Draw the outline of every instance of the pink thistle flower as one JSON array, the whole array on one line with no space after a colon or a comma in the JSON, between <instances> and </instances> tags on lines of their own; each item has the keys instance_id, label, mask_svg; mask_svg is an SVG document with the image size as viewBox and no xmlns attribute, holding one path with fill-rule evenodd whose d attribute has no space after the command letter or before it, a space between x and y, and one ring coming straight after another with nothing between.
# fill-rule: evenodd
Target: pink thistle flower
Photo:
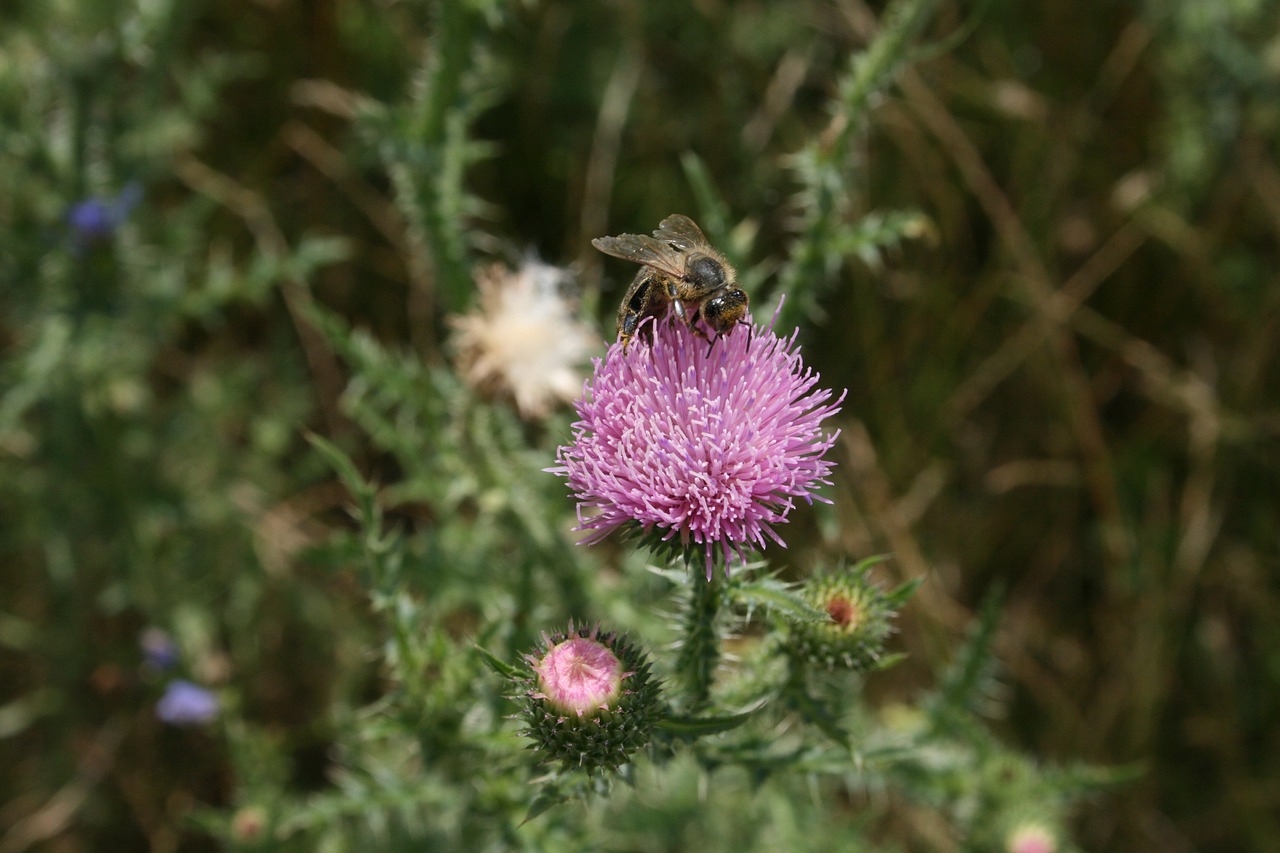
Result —
<instances>
[{"instance_id":1,"label":"pink thistle flower","mask_svg":"<svg viewBox=\"0 0 1280 853\"><path fill-rule=\"evenodd\" d=\"M828 501L812 492L827 483L833 463L824 458L839 433L822 433L821 422L838 411L845 394L834 400L831 390L816 388L819 376L803 365L794 334L786 340L762 325L725 334L710 345L685 325L668 318L655 324L652 346L634 345L624 355L621 344L612 344L604 360L594 359L594 370L578 403L572 443L557 450L557 466L546 470L564 476L578 500L579 530L589 531L583 542L591 545L630 522L663 541L703 551L708 580L718 552L728 572L729 562L746 563L744 549L764 548L768 539L786 547L773 527L786 521L796 499Z\"/></svg>"}]
</instances>

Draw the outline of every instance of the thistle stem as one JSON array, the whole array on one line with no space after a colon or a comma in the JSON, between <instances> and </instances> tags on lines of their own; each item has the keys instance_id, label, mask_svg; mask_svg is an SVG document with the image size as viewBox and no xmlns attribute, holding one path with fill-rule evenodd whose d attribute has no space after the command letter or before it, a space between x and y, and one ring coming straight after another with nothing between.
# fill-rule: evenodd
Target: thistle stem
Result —
<instances>
[{"instance_id":1,"label":"thistle stem","mask_svg":"<svg viewBox=\"0 0 1280 853\"><path fill-rule=\"evenodd\" d=\"M720 658L720 640L715 624L722 598L722 582L717 573L704 582L700 574L695 573L691 581L683 638L677 663L677 671L686 689L689 712L702 711L709 703L714 674Z\"/></svg>"}]
</instances>

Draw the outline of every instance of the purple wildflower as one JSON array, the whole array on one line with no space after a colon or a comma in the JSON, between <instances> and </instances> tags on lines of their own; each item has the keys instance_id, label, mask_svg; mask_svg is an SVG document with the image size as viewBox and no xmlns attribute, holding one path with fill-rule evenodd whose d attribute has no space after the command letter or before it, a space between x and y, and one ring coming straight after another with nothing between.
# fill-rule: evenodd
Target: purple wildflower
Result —
<instances>
[{"instance_id":1,"label":"purple wildflower","mask_svg":"<svg viewBox=\"0 0 1280 853\"><path fill-rule=\"evenodd\" d=\"M110 200L98 197L88 198L73 205L67 213L67 221L72 230L75 241L78 246L83 247L106 240L125 219L136 204L140 201L142 194L141 186L135 182L125 186L117 198Z\"/></svg>"},{"instance_id":2,"label":"purple wildflower","mask_svg":"<svg viewBox=\"0 0 1280 853\"><path fill-rule=\"evenodd\" d=\"M620 344L611 345L605 360L594 360L594 372L578 402L573 442L557 451L558 466L547 470L565 477L578 500L579 530L591 531L583 541L591 545L629 522L687 549L702 549L709 579L717 551L722 555L727 573L730 561L745 562L744 549L766 546L766 537L786 547L772 527L785 522L796 497L811 503L818 484L827 484L832 462L823 458L839 433L822 434L821 421L838 411L844 395L834 400L829 389L815 389L819 376L804 366L793 336L784 340L768 326L734 331L710 346L687 327L668 318L655 324L652 346L634 346L624 355Z\"/></svg>"},{"instance_id":3,"label":"purple wildflower","mask_svg":"<svg viewBox=\"0 0 1280 853\"><path fill-rule=\"evenodd\" d=\"M103 239L109 236L117 223L110 205L102 199L90 198L74 205L67 214L68 223L75 232L78 239L85 242L90 242Z\"/></svg>"},{"instance_id":4,"label":"purple wildflower","mask_svg":"<svg viewBox=\"0 0 1280 853\"><path fill-rule=\"evenodd\" d=\"M164 722L177 726L189 726L205 724L215 719L220 709L218 699L212 692L189 681L179 679L170 682L156 706L156 714Z\"/></svg>"},{"instance_id":5,"label":"purple wildflower","mask_svg":"<svg viewBox=\"0 0 1280 853\"><path fill-rule=\"evenodd\" d=\"M147 665L158 671L165 671L173 668L178 664L180 657L180 652L171 635L162 629L152 627L143 631L138 639Z\"/></svg>"}]
</instances>

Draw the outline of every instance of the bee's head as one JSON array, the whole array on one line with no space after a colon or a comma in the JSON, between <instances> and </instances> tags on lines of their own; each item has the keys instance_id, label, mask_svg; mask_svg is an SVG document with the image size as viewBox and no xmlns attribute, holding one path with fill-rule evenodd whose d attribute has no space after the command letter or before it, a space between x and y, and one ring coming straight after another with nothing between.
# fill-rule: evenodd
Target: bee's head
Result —
<instances>
[{"instance_id":1,"label":"bee's head","mask_svg":"<svg viewBox=\"0 0 1280 853\"><path fill-rule=\"evenodd\" d=\"M748 296L741 288L730 288L708 300L701 307L701 314L705 321L721 335L746 318L749 302Z\"/></svg>"}]
</instances>

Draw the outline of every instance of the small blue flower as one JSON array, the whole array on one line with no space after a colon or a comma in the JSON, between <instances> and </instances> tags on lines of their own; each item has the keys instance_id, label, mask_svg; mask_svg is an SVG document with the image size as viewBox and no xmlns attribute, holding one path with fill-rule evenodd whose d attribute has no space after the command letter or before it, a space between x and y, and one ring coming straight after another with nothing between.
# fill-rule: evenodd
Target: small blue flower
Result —
<instances>
[{"instance_id":1,"label":"small blue flower","mask_svg":"<svg viewBox=\"0 0 1280 853\"><path fill-rule=\"evenodd\" d=\"M179 649L170 634L161 629L152 627L144 630L140 636L139 641L146 663L155 670L166 671L176 666L180 658Z\"/></svg>"},{"instance_id":2,"label":"small blue flower","mask_svg":"<svg viewBox=\"0 0 1280 853\"><path fill-rule=\"evenodd\" d=\"M191 682L179 679L170 683L156 706L157 717L167 723L177 726L192 726L212 722L218 715L220 708L217 697L210 691Z\"/></svg>"},{"instance_id":3,"label":"small blue flower","mask_svg":"<svg viewBox=\"0 0 1280 853\"><path fill-rule=\"evenodd\" d=\"M142 198L142 188L137 182L131 182L122 189L118 197L112 200L95 197L76 202L67 213L67 223L71 227L76 245L83 247L107 239L124 220Z\"/></svg>"},{"instance_id":4,"label":"small blue flower","mask_svg":"<svg viewBox=\"0 0 1280 853\"><path fill-rule=\"evenodd\" d=\"M89 242L106 238L113 231L116 224L114 213L110 205L99 198L92 198L75 204L68 213L68 221L80 241Z\"/></svg>"}]
</instances>

